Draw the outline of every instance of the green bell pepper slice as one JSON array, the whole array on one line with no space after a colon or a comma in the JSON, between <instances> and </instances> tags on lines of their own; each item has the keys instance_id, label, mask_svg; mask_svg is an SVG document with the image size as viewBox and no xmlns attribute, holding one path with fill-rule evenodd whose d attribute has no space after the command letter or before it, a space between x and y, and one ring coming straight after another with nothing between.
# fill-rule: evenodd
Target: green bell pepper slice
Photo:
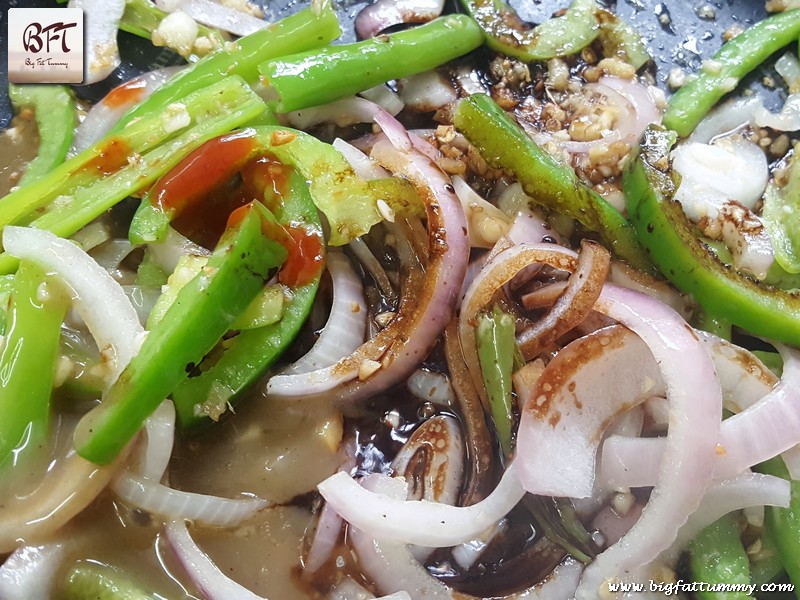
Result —
<instances>
[{"instance_id":1,"label":"green bell pepper slice","mask_svg":"<svg viewBox=\"0 0 800 600\"><path fill-rule=\"evenodd\" d=\"M275 234L282 229L270 212L258 202L253 202L231 213L226 231L200 274L182 288L174 302L157 326L150 331L139 351L112 386L103 402L80 420L75 433L75 446L81 456L98 464L109 464L142 426L144 421L157 407L194 369L230 328L232 324L262 289L274 270L284 262L288 253Z\"/></svg>"},{"instance_id":2,"label":"green bell pepper slice","mask_svg":"<svg viewBox=\"0 0 800 600\"><path fill-rule=\"evenodd\" d=\"M653 271L652 264L637 240L634 230L622 215L601 196L579 180L573 169L559 163L536 143L489 96L477 94L461 101L455 113L454 124L479 151L481 155L492 167L501 168L512 173L529 196L537 203L576 220L590 231L598 233L602 242L618 256L635 267L645 271Z\"/></svg>"},{"instance_id":3,"label":"green bell pepper slice","mask_svg":"<svg viewBox=\"0 0 800 600\"><path fill-rule=\"evenodd\" d=\"M629 217L640 241L658 268L679 290L692 295L707 313L726 320L754 334L796 345L800 344L800 296L753 280L722 263L699 238L696 228L686 216L679 202L672 199L676 186L669 168L669 152L676 139L676 133L651 125L645 132L638 155L633 156L623 176L623 185Z\"/></svg>"}]
</instances>

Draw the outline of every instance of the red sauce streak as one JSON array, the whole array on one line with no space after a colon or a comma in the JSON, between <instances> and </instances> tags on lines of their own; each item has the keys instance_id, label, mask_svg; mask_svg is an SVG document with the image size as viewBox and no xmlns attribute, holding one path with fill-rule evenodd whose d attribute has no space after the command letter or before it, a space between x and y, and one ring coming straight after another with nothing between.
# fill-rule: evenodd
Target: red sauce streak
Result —
<instances>
[{"instance_id":1,"label":"red sauce streak","mask_svg":"<svg viewBox=\"0 0 800 600\"><path fill-rule=\"evenodd\" d=\"M127 166L129 157L132 153L128 144L122 138L112 137L104 143L97 154L80 169L81 171L94 172L98 175L109 175L114 173Z\"/></svg>"},{"instance_id":2,"label":"red sauce streak","mask_svg":"<svg viewBox=\"0 0 800 600\"><path fill-rule=\"evenodd\" d=\"M198 203L206 197L219 192L244 165L251 158L256 146L252 133L240 133L223 136L210 140L190 153L156 183L149 196L150 202L163 211L173 211L178 214L191 205Z\"/></svg>"},{"instance_id":3,"label":"red sauce streak","mask_svg":"<svg viewBox=\"0 0 800 600\"><path fill-rule=\"evenodd\" d=\"M323 240L320 232L300 226L289 226L284 228L289 235L289 239L282 241L288 252L288 257L281 270L278 277L280 282L291 287L306 285L315 279L323 267L324 263Z\"/></svg>"},{"instance_id":4,"label":"red sauce streak","mask_svg":"<svg viewBox=\"0 0 800 600\"><path fill-rule=\"evenodd\" d=\"M143 99L146 89L146 82L142 79L138 80L131 80L116 87L109 92L102 101L106 106L113 109L122 108L138 102Z\"/></svg>"}]
</instances>

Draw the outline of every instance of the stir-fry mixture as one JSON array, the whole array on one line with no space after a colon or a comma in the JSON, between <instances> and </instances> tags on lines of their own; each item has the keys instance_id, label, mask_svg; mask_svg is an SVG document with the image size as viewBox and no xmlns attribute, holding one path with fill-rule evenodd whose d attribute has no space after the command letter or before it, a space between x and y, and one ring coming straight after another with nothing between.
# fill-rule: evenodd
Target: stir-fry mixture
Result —
<instances>
[{"instance_id":1,"label":"stir-fry mixture","mask_svg":"<svg viewBox=\"0 0 800 600\"><path fill-rule=\"evenodd\" d=\"M357 14L355 43L339 44L340 24L329 0L318 0L271 24L248 2L117 0L70 0L87 11L87 83L102 82L119 64L118 31L142 37L186 64L148 71L114 88L93 105L68 85L9 85L16 115L2 142L7 193L0 201L0 382L0 599L470 599L748 598L789 597L800 580L800 165L793 152L800 125L800 9L770 0L766 20L724 33L720 51L694 72L673 72L668 91L654 86L656 66L638 32L594 0L577 0L535 27L497 0L465 0L442 16L443 2L379 0ZM783 90L783 108L774 112L741 83L753 70L774 59L775 85Z\"/></svg>"}]
</instances>

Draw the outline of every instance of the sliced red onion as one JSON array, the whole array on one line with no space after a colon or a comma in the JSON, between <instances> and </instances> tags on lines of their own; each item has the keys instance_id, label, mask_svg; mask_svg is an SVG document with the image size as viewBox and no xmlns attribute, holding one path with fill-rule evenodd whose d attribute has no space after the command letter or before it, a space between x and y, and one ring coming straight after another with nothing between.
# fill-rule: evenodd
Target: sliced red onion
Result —
<instances>
[{"instance_id":1,"label":"sliced red onion","mask_svg":"<svg viewBox=\"0 0 800 600\"><path fill-rule=\"evenodd\" d=\"M396 293L392 284L386 272L381 264L369 248L362 238L356 238L349 243L348 246L360 263L374 280L383 295L392 303L396 298Z\"/></svg>"},{"instance_id":2,"label":"sliced red onion","mask_svg":"<svg viewBox=\"0 0 800 600\"><path fill-rule=\"evenodd\" d=\"M461 177L455 176L451 180L456 193L461 203L467 219L470 243L472 247L487 248L492 248L502 236L507 234L511 225L511 219L498 208L484 199L476 192Z\"/></svg>"},{"instance_id":3,"label":"sliced red onion","mask_svg":"<svg viewBox=\"0 0 800 600\"><path fill-rule=\"evenodd\" d=\"M199 548L192 538L183 520L173 520L165 524L165 534L169 544L182 566L193 582L202 592L208 600L266 600L248 590L225 575L206 553Z\"/></svg>"},{"instance_id":4,"label":"sliced red onion","mask_svg":"<svg viewBox=\"0 0 800 600\"><path fill-rule=\"evenodd\" d=\"M800 441L800 391L800 352L780 345L780 350L784 359L784 373L778 385L756 402L744 397L749 387L739 386L741 405L747 406L742 411L721 423L713 473L715 479L727 479L741 473L746 469L796 446ZM664 450L664 438L648 438L622 440L609 438L603 448L602 479L610 481L610 485L631 487L648 486L654 483L653 468L660 463ZM758 384L751 384L753 389L758 393Z\"/></svg>"},{"instance_id":5,"label":"sliced red onion","mask_svg":"<svg viewBox=\"0 0 800 600\"><path fill-rule=\"evenodd\" d=\"M113 90L104 98L92 106L83 120L76 129L69 155L73 155L88 148L103 138L108 131L113 127L124 113L134 105L144 100L176 73L185 68L180 66L174 66L151 71L138 76L122 84Z\"/></svg>"},{"instance_id":6,"label":"sliced red onion","mask_svg":"<svg viewBox=\"0 0 800 600\"><path fill-rule=\"evenodd\" d=\"M67 548L65 542L59 542L36 546L22 546L13 552L5 561L0 568L0 597L4 600L28 600L52 598L60 566Z\"/></svg>"},{"instance_id":7,"label":"sliced red onion","mask_svg":"<svg viewBox=\"0 0 800 600\"><path fill-rule=\"evenodd\" d=\"M613 545L627 533L641 516L643 506L638 503L634 503L633 507L624 515L616 512L609 506L604 506L592 521L592 528L598 530L602 535L606 546Z\"/></svg>"},{"instance_id":8,"label":"sliced red onion","mask_svg":"<svg viewBox=\"0 0 800 600\"><path fill-rule=\"evenodd\" d=\"M594 490L595 458L604 431L615 418L655 394L665 393L658 369L645 343L637 336L621 326L612 326L577 339L562 349L546 367L529 396L519 396L522 413L517 445L517 459L520 478L526 490L534 494L565 497L584 498L591 496Z\"/></svg>"},{"instance_id":9,"label":"sliced red onion","mask_svg":"<svg viewBox=\"0 0 800 600\"><path fill-rule=\"evenodd\" d=\"M653 89L640 83L634 79L625 79L613 76L603 76L597 82L598 89L610 89L624 97L632 106L636 118L633 122L621 123L619 128L623 140L632 143L636 142L649 124L661 122L661 111L657 106L651 91Z\"/></svg>"},{"instance_id":10,"label":"sliced red onion","mask_svg":"<svg viewBox=\"0 0 800 600\"><path fill-rule=\"evenodd\" d=\"M720 481L709 487L698 508L681 528L672 547L663 557L669 565L674 563L679 554L700 531L728 513L748 507L765 506L788 507L790 502L791 488L789 481L775 476L746 472L731 478Z\"/></svg>"},{"instance_id":11,"label":"sliced red onion","mask_svg":"<svg viewBox=\"0 0 800 600\"><path fill-rule=\"evenodd\" d=\"M367 491L345 473L337 473L319 484L318 489L321 494L343 518L355 527L368 533L371 537L433 547L445 547L467 542L477 537L507 514L519 501L524 493L512 463L507 469L497 487L487 498L476 504L468 507L458 507L421 500L417 501L397 500L384 495Z\"/></svg>"},{"instance_id":12,"label":"sliced red onion","mask_svg":"<svg viewBox=\"0 0 800 600\"><path fill-rule=\"evenodd\" d=\"M9 503L0 511L0 553L12 552L18 547L20 539L41 539L49 536L86 508L104 489L123 463L127 460L128 452L127 448L113 464L101 467L87 461L71 451L57 463L38 488L19 502Z\"/></svg>"},{"instance_id":13,"label":"sliced red onion","mask_svg":"<svg viewBox=\"0 0 800 600\"><path fill-rule=\"evenodd\" d=\"M497 290L508 283L523 269L534 263L544 263L558 269L575 271L577 254L566 248L549 244L520 244L506 249L490 259L477 275L463 297L459 319L459 336L465 363L473 379L476 388L485 406L488 402L481 374L480 365L477 353L475 330L475 317L489 302Z\"/></svg>"},{"instance_id":14,"label":"sliced red onion","mask_svg":"<svg viewBox=\"0 0 800 600\"><path fill-rule=\"evenodd\" d=\"M360 279L352 267L348 258L342 252L328 251L326 265L331 277L333 286L333 300L328 320L313 347L302 357L285 369L283 373L272 378L270 382L270 393L281 395L280 391L284 386L301 385L304 379L297 374L309 374L318 369L329 366L356 350L364 341L368 314Z\"/></svg>"},{"instance_id":15,"label":"sliced red onion","mask_svg":"<svg viewBox=\"0 0 800 600\"><path fill-rule=\"evenodd\" d=\"M418 112L433 112L455 102L458 98L451 83L434 70L430 70L398 81L398 93L406 108Z\"/></svg>"},{"instance_id":16,"label":"sliced red onion","mask_svg":"<svg viewBox=\"0 0 800 600\"><path fill-rule=\"evenodd\" d=\"M166 12L171 13L179 10L184 12L201 24L228 32L238 36L245 36L269 25L269 23L262 19L211 0L155 0L156 5Z\"/></svg>"},{"instance_id":17,"label":"sliced red onion","mask_svg":"<svg viewBox=\"0 0 800 600\"><path fill-rule=\"evenodd\" d=\"M96 341L101 352L113 366L110 370L111 374L106 383L110 386L137 352L143 339L143 330L135 310L119 284L87 254L74 244L47 231L27 227L7 226L3 232L3 246L8 253L14 256L31 260L51 271L56 272L75 292L74 304Z\"/></svg>"},{"instance_id":18,"label":"sliced red onion","mask_svg":"<svg viewBox=\"0 0 800 600\"><path fill-rule=\"evenodd\" d=\"M304 573L315 573L326 563L339 541L344 521L329 504L325 503L321 510L312 543L304 563Z\"/></svg>"},{"instance_id":19,"label":"sliced red onion","mask_svg":"<svg viewBox=\"0 0 800 600\"><path fill-rule=\"evenodd\" d=\"M80 8L84 11L85 25L84 35L85 39L84 77L83 84L92 84L106 79L119 65L121 61L117 41L117 34L122 16L125 9L125 0L70 0L68 4L69 8Z\"/></svg>"},{"instance_id":20,"label":"sliced red onion","mask_svg":"<svg viewBox=\"0 0 800 600\"><path fill-rule=\"evenodd\" d=\"M517 336L517 343L525 358L529 360L535 357L550 344L582 322L590 315L607 276L610 262L610 253L598 243L584 240L581 245L581 250L576 267L565 288L545 315Z\"/></svg>"},{"instance_id":21,"label":"sliced red onion","mask_svg":"<svg viewBox=\"0 0 800 600\"><path fill-rule=\"evenodd\" d=\"M544 243L551 241L557 244L561 244L561 237L548 225L531 211L525 210L517 212L512 224L505 235L515 244L529 243L534 244Z\"/></svg>"},{"instance_id":22,"label":"sliced red onion","mask_svg":"<svg viewBox=\"0 0 800 600\"><path fill-rule=\"evenodd\" d=\"M674 289L669 283L663 280L657 280L636 270L625 263L612 259L608 282L646 294L667 305L687 319L691 316L692 308L692 303L690 299Z\"/></svg>"},{"instance_id":23,"label":"sliced red onion","mask_svg":"<svg viewBox=\"0 0 800 600\"><path fill-rule=\"evenodd\" d=\"M755 96L730 99L714 109L700 123L688 139L686 143L695 143L710 144L714 138L731 133L751 123L756 109L763 106L761 99Z\"/></svg>"},{"instance_id":24,"label":"sliced red onion","mask_svg":"<svg viewBox=\"0 0 800 600\"><path fill-rule=\"evenodd\" d=\"M623 324L638 334L647 345L659 365L670 403L670 423L664 460L660 466L657 483L640 519L620 541L600 554L585 571L576 594L576 600L595 600L605 581L616 576L624 577L653 560L673 543L681 526L697 508L711 480L722 405L722 395L711 358L692 330L677 313L647 296L607 283L596 306L599 311Z\"/></svg>"},{"instance_id":25,"label":"sliced red onion","mask_svg":"<svg viewBox=\"0 0 800 600\"><path fill-rule=\"evenodd\" d=\"M248 498L230 499L178 490L168 487L153 480L144 478L126 471L114 480L111 487L115 493L129 504L170 519L187 519L208 525L226 527L237 525L263 508L269 505L268 501L258 498Z\"/></svg>"},{"instance_id":26,"label":"sliced red onion","mask_svg":"<svg viewBox=\"0 0 800 600\"><path fill-rule=\"evenodd\" d=\"M336 138L332 144L345 158L353 169L356 175L366 180L372 180L390 177L390 174L360 150L354 146L340 138Z\"/></svg>"},{"instance_id":27,"label":"sliced red onion","mask_svg":"<svg viewBox=\"0 0 800 600\"><path fill-rule=\"evenodd\" d=\"M406 386L411 393L416 397L424 401L429 401L442 406L452 406L455 400L448 376L442 373L427 370L422 368L417 370L411 375L407 381Z\"/></svg>"},{"instance_id":28,"label":"sliced red onion","mask_svg":"<svg viewBox=\"0 0 800 600\"><path fill-rule=\"evenodd\" d=\"M305 129L324 123L332 123L340 127L346 127L361 123L371 123L374 119L376 113L379 108L376 104L363 98L355 97L349 97L326 104L286 113L287 122L294 128Z\"/></svg>"},{"instance_id":29,"label":"sliced red onion","mask_svg":"<svg viewBox=\"0 0 800 600\"><path fill-rule=\"evenodd\" d=\"M143 477L158 482L162 479L166 471L173 449L175 429L175 409L171 400L167 399L163 401L155 411L145 420L145 430L146 434L144 451L140 454L138 467L135 471Z\"/></svg>"},{"instance_id":30,"label":"sliced red onion","mask_svg":"<svg viewBox=\"0 0 800 600\"><path fill-rule=\"evenodd\" d=\"M393 25L428 22L439 16L442 12L445 0L378 0L373 4L368 6L360 11L355 20L356 31L361 39L372 38Z\"/></svg>"},{"instance_id":31,"label":"sliced red onion","mask_svg":"<svg viewBox=\"0 0 800 600\"><path fill-rule=\"evenodd\" d=\"M772 113L766 109L763 105L758 106L754 112L753 119L754 123L760 127L768 127L780 131L792 132L800 129L800 93L793 93L787 97L781 110L779 113Z\"/></svg>"}]
</instances>

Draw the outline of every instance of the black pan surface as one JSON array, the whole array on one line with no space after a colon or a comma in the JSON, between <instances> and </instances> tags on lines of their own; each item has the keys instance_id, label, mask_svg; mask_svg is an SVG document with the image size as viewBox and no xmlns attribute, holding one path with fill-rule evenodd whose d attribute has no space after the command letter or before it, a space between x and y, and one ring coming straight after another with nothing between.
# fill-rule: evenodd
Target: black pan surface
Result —
<instances>
[{"instance_id":1,"label":"black pan surface","mask_svg":"<svg viewBox=\"0 0 800 600\"><path fill-rule=\"evenodd\" d=\"M607 4L621 17L634 25L646 40L651 53L655 57L656 77L663 88L671 68L678 67L690 72L698 68L703 59L711 57L722 44L722 33L735 23L746 26L767 16L763 0L674 0L662 2L647 0L607 0ZM177 64L182 61L178 56L166 50L155 48L147 41L122 32L119 38L124 63L105 81L91 86L75 86L77 94L91 100L98 99L114 86L143 71L150 70L154 65ZM512 5L524 19L534 23L540 22L568 4L567 0L511 0ZM7 9L0 12L0 61L4 76L0 92L0 128L6 127L11 117L11 110L7 95ZM345 33L340 42L355 42L353 23L356 15L371 0L333 0ZM295 11L304 4L304 0L254 0L265 9L266 19L275 20ZM771 99L768 104L779 105L781 92L764 88L759 84L766 72L762 71L750 77L750 85L761 88L758 92ZM55 6L54 0L6 0L3 4L5 8L20 7ZM715 12L714 18L706 17L708 6Z\"/></svg>"}]
</instances>

